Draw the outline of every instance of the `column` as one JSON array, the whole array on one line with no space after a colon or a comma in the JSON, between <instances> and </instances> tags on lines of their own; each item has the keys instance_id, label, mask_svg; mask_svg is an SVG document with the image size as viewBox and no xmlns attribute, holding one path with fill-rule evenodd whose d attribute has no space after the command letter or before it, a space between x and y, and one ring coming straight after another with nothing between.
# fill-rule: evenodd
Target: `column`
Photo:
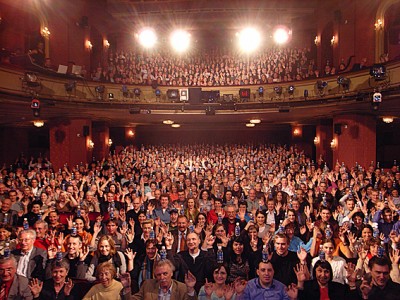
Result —
<instances>
[{"instance_id":1,"label":"column","mask_svg":"<svg viewBox=\"0 0 400 300\"><path fill-rule=\"evenodd\" d=\"M72 166L81 163L86 163L91 159L93 148L93 142L90 134L91 132L91 120L77 119L75 120L71 120L54 125L50 130L50 159L53 164L55 170L63 167L66 162L70 166Z\"/></svg>"},{"instance_id":2,"label":"column","mask_svg":"<svg viewBox=\"0 0 400 300\"><path fill-rule=\"evenodd\" d=\"M332 132L332 122L324 122L316 126L316 134L314 139L314 143L316 148L316 161L318 164L321 159L326 162L330 169L333 167L333 155L331 147L330 149L330 144L332 140L333 136Z\"/></svg>"},{"instance_id":3,"label":"column","mask_svg":"<svg viewBox=\"0 0 400 300\"><path fill-rule=\"evenodd\" d=\"M333 138L332 142L333 150L333 158L334 162L338 161L343 162L348 166L354 166L356 162L365 167L369 165L371 161L376 161L376 121L374 116L366 115L349 114L347 115L343 115L335 116L333 122Z\"/></svg>"},{"instance_id":4,"label":"column","mask_svg":"<svg viewBox=\"0 0 400 300\"><path fill-rule=\"evenodd\" d=\"M101 160L102 158L107 157L109 152L112 145L110 142L110 138L109 127L107 123L103 122L93 122L92 127L92 132L93 140L94 144L93 155L96 159L97 160Z\"/></svg>"}]
</instances>

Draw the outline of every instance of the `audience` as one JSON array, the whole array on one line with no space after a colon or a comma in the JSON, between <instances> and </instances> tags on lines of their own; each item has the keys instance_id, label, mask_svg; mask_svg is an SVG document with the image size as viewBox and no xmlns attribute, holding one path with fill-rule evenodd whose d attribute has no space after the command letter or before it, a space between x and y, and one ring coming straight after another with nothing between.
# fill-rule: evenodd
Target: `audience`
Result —
<instances>
[{"instance_id":1,"label":"audience","mask_svg":"<svg viewBox=\"0 0 400 300\"><path fill-rule=\"evenodd\" d=\"M324 161L314 162L295 146L250 145L176 145L144 146L138 149L130 146L101 160L70 167L66 165L57 172L49 161L40 164L15 162L9 169L1 168L0 197L3 205L0 215L0 250L5 259L13 253L16 259L15 270L19 277L34 278L31 285L34 296L48 295L49 283L52 277L52 268L62 259L69 263L63 272L75 281L85 282L79 289L70 287L68 280L57 275L58 287L69 285L64 298L87 294L87 299L102 299L107 295L114 299L129 299L129 293L142 300L144 290L151 293L167 292L177 284L183 296L218 299L249 299L258 293L272 293L281 299L318 297L322 295L350 297L373 297L379 289L390 294L397 289L400 282L399 261L400 223L398 214L400 174L397 164L387 171L373 166L346 166L337 162L329 169ZM157 273L159 267L171 269L171 277ZM380 268L387 268L388 275L378 275ZM385 260L385 264L374 265L376 260ZM364 283L372 276L374 285ZM94 286L97 273L100 283ZM195 281L188 274L196 276Z\"/></svg>"}]
</instances>

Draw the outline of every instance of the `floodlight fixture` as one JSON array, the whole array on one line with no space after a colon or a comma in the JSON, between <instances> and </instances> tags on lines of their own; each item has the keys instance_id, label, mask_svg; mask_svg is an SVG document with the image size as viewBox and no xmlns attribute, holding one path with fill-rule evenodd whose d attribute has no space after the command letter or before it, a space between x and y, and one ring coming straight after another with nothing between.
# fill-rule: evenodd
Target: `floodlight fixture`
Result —
<instances>
[{"instance_id":1,"label":"floodlight fixture","mask_svg":"<svg viewBox=\"0 0 400 300\"><path fill-rule=\"evenodd\" d=\"M264 94L264 87L260 86L258 89L259 96L262 97Z\"/></svg>"},{"instance_id":2,"label":"floodlight fixture","mask_svg":"<svg viewBox=\"0 0 400 300\"><path fill-rule=\"evenodd\" d=\"M260 46L261 42L261 35L259 31L257 29L249 27L244 29L238 33L236 34L238 38L239 47L243 52L250 53L256 50Z\"/></svg>"},{"instance_id":3,"label":"floodlight fixture","mask_svg":"<svg viewBox=\"0 0 400 300\"><path fill-rule=\"evenodd\" d=\"M170 42L173 49L178 52L181 53L185 51L189 48L190 44L191 36L189 33L184 30L176 30L171 34L170 38Z\"/></svg>"},{"instance_id":4,"label":"floodlight fixture","mask_svg":"<svg viewBox=\"0 0 400 300\"><path fill-rule=\"evenodd\" d=\"M157 37L155 31L151 28L145 28L141 30L138 36L139 42L143 47L148 49L154 47L157 41Z\"/></svg>"},{"instance_id":5,"label":"floodlight fixture","mask_svg":"<svg viewBox=\"0 0 400 300\"><path fill-rule=\"evenodd\" d=\"M281 86L278 86L274 87L274 90L277 95L281 95L282 93L282 87Z\"/></svg>"},{"instance_id":6,"label":"floodlight fixture","mask_svg":"<svg viewBox=\"0 0 400 300\"><path fill-rule=\"evenodd\" d=\"M289 95L293 95L295 90L295 86L294 85L290 85L287 90Z\"/></svg>"},{"instance_id":7,"label":"floodlight fixture","mask_svg":"<svg viewBox=\"0 0 400 300\"><path fill-rule=\"evenodd\" d=\"M276 43L281 45L286 43L288 42L290 38L291 32L288 28L284 26L280 26L275 30L273 34L273 38L275 42Z\"/></svg>"},{"instance_id":8,"label":"floodlight fixture","mask_svg":"<svg viewBox=\"0 0 400 300\"><path fill-rule=\"evenodd\" d=\"M338 85L342 87L345 90L349 90L350 83L350 79L348 78L343 76L339 76L337 79L337 81Z\"/></svg>"}]
</instances>

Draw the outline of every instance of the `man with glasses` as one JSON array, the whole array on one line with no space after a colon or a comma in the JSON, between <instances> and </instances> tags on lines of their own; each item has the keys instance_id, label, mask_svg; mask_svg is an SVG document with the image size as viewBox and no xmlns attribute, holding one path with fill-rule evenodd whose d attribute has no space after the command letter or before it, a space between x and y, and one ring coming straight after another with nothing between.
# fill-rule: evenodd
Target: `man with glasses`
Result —
<instances>
[{"instance_id":1,"label":"man with glasses","mask_svg":"<svg viewBox=\"0 0 400 300\"><path fill-rule=\"evenodd\" d=\"M29 287L29 280L25 277L17 274L17 264L16 259L12 256L0 259L0 299L18 299L29 300L33 299L31 291Z\"/></svg>"},{"instance_id":2,"label":"man with glasses","mask_svg":"<svg viewBox=\"0 0 400 300\"><path fill-rule=\"evenodd\" d=\"M23 230L19 233L18 237L20 249L16 249L12 251L13 256L14 255L17 262L17 274L25 277L29 279L33 278L37 278L42 281L44 279L47 254L43 249L38 248L33 245L36 239L36 232L33 230L27 229L29 230Z\"/></svg>"},{"instance_id":3,"label":"man with glasses","mask_svg":"<svg viewBox=\"0 0 400 300\"><path fill-rule=\"evenodd\" d=\"M225 216L222 221L222 222L228 235L229 236L233 236L235 232L235 228L237 221L242 231L246 225L246 220L241 220L237 218L236 217L237 212L236 211L235 205L231 204L229 204L225 206Z\"/></svg>"}]
</instances>

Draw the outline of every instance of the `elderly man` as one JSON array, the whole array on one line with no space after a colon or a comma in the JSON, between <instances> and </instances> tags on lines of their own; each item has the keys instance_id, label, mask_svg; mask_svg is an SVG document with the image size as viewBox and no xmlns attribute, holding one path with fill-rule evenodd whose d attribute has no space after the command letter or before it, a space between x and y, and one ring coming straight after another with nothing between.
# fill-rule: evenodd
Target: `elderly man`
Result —
<instances>
[{"instance_id":1,"label":"elderly man","mask_svg":"<svg viewBox=\"0 0 400 300\"><path fill-rule=\"evenodd\" d=\"M12 251L13 256L14 255L17 262L17 274L27 277L29 279L33 278L37 278L43 281L45 272L44 273L47 257L47 253L42 249L35 247L34 243L36 239L36 232L33 230L23 230L19 233L18 237L20 249L16 249Z\"/></svg>"},{"instance_id":2,"label":"elderly man","mask_svg":"<svg viewBox=\"0 0 400 300\"><path fill-rule=\"evenodd\" d=\"M29 300L34 299L28 285L29 283L28 279L25 277L17 274L17 263L14 257L10 255L10 257L0 259L0 299L20 299Z\"/></svg>"},{"instance_id":3,"label":"elderly man","mask_svg":"<svg viewBox=\"0 0 400 300\"><path fill-rule=\"evenodd\" d=\"M190 273L185 277L185 284L172 279L173 273L175 269L173 264L168 260L161 260L157 265L154 271L155 279L149 279L144 282L138 293L132 296L131 300L152 299L167 299L181 300L196 299L196 295L195 293L194 286L196 282L196 278Z\"/></svg>"}]
</instances>

